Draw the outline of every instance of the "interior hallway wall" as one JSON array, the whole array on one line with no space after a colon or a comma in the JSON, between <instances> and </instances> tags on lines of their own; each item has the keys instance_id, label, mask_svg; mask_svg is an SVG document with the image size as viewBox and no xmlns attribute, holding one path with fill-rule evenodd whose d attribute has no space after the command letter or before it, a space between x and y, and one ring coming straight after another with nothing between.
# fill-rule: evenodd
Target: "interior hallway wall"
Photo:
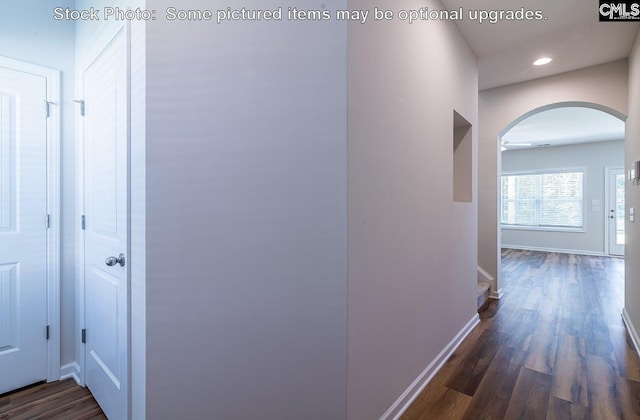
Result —
<instances>
[{"instance_id":1,"label":"interior hallway wall","mask_svg":"<svg viewBox=\"0 0 640 420\"><path fill-rule=\"evenodd\" d=\"M478 212L479 234L478 238L479 244L478 264L498 281L492 288L494 293L499 286L499 260L500 256L499 243L498 209L499 187L498 181L501 170L499 156L499 145L498 134L516 119L537 108L555 103L577 101L601 104L627 116L627 86L628 64L627 59L514 85L481 91L479 95L479 208Z\"/></svg>"},{"instance_id":2,"label":"interior hallway wall","mask_svg":"<svg viewBox=\"0 0 640 420\"><path fill-rule=\"evenodd\" d=\"M147 24L146 219L146 418L284 419L337 420L346 418L346 102L346 22L181 22L159 19ZM301 7L300 1L250 0L241 4L248 9ZM308 0L304 9L347 8L344 0L326 3ZM159 13L177 4L171 0L159 0L152 3ZM181 9L200 9L200 0L180 1Z\"/></svg>"},{"instance_id":3,"label":"interior hallway wall","mask_svg":"<svg viewBox=\"0 0 640 420\"><path fill-rule=\"evenodd\" d=\"M640 182L626 181L626 200L625 205L627 209L625 230L625 313L626 321L630 321L636 340L638 339L637 333L640 329L640 306L638 302L640 298L640 260L638 256L640 252L640 206ZM629 60L629 104L626 128L625 156L627 170L632 167L633 162L640 160L640 31L634 45L632 54ZM629 208L635 208L636 216L636 222L629 222Z\"/></svg>"},{"instance_id":4,"label":"interior hallway wall","mask_svg":"<svg viewBox=\"0 0 640 420\"><path fill-rule=\"evenodd\" d=\"M61 347L60 360L62 368L76 361L76 354L74 346L76 333L75 328L75 225L77 221L75 209L75 148L74 125L76 108L74 102L75 26L73 22L65 21L56 21L52 19L53 2L38 0L3 1L0 17L0 55L14 59L61 71L61 124L61 260L60 264L61 312ZM73 7L74 0L57 0L54 6Z\"/></svg>"},{"instance_id":5,"label":"interior hallway wall","mask_svg":"<svg viewBox=\"0 0 640 420\"><path fill-rule=\"evenodd\" d=\"M465 326L476 316L477 196L476 180L477 72L475 58L453 22L435 21L417 24L396 19L386 22L351 23L349 27L348 72L348 181L349 189L348 232L348 419L367 420L380 418L390 408ZM473 148L467 164L472 174L472 202L453 202L453 139L454 109L473 125ZM397 13L400 6L385 1L349 0L349 9L393 9ZM402 3L401 9L442 9L438 1L410 0Z\"/></svg>"}]
</instances>

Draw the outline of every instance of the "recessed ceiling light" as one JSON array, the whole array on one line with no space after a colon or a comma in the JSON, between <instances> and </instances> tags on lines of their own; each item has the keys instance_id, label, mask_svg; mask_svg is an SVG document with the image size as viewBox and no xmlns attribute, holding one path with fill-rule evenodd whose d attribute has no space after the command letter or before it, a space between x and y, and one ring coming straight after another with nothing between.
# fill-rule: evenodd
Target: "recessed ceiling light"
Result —
<instances>
[{"instance_id":1,"label":"recessed ceiling light","mask_svg":"<svg viewBox=\"0 0 640 420\"><path fill-rule=\"evenodd\" d=\"M534 65L539 66L545 65L551 62L552 60L552 59L548 57L544 57L537 60L533 63Z\"/></svg>"}]
</instances>

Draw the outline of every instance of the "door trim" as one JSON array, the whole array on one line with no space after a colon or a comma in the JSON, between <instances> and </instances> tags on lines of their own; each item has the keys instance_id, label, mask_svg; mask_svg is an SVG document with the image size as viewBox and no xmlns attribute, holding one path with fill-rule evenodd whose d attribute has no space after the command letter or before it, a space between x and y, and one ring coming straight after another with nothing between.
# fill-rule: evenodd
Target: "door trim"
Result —
<instances>
[{"instance_id":1,"label":"door trim","mask_svg":"<svg viewBox=\"0 0 640 420\"><path fill-rule=\"evenodd\" d=\"M624 166L605 166L604 169L604 178L605 196L605 200L604 204L601 208L606 209L603 211L604 215L604 223L605 227L604 238L604 248L606 256L613 256L618 257L617 253L613 255L610 252L610 231L609 212L608 210L612 192L610 186L611 181L610 176L610 170L621 170L624 175L625 171ZM626 210L625 212L625 219L626 217Z\"/></svg>"},{"instance_id":2,"label":"door trim","mask_svg":"<svg viewBox=\"0 0 640 420\"><path fill-rule=\"evenodd\" d=\"M47 170L47 212L49 216L50 227L47 231L47 298L47 323L50 327L49 339L47 343L47 382L59 380L61 375L60 366L60 244L61 237L60 222L60 192L61 188L60 167L60 155L61 133L60 71L5 57L0 56L0 67L32 74L46 78L46 99L49 103L49 115L46 126ZM43 114L46 109L43 103Z\"/></svg>"}]
</instances>

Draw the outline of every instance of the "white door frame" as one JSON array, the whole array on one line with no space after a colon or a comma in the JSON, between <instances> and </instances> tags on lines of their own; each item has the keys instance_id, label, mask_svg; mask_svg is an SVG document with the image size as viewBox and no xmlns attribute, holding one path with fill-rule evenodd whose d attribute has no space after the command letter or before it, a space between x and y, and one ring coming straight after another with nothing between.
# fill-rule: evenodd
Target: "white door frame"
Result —
<instances>
[{"instance_id":1,"label":"white door frame","mask_svg":"<svg viewBox=\"0 0 640 420\"><path fill-rule=\"evenodd\" d=\"M46 96L47 103L43 103L42 113L48 112L46 140L47 154L47 201L46 205L49 218L49 228L47 232L47 297L47 324L49 328L49 339L47 343L47 382L55 381L60 379L60 241L61 234L60 225L60 143L61 139L60 86L60 71L0 56L0 67L32 74L46 78L47 89Z\"/></svg>"},{"instance_id":2,"label":"white door frame","mask_svg":"<svg viewBox=\"0 0 640 420\"><path fill-rule=\"evenodd\" d=\"M610 184L611 186L610 171L613 170L621 170L624 175L625 171L624 166L606 166L604 169L605 198L605 202L602 208L605 209L604 214L605 233L604 238L605 243L604 246L606 256L610 256L610 225L611 225L609 217L610 213L609 209L611 200L611 194L615 195L615 191L611 191ZM625 215L626 218L626 212Z\"/></svg>"}]
</instances>

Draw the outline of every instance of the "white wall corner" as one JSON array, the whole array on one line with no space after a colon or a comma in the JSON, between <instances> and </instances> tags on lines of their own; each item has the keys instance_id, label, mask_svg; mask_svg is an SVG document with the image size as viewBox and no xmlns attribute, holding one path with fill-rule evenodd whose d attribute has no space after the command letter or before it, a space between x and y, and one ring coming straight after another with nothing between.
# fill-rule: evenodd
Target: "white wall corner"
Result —
<instances>
[{"instance_id":1,"label":"white wall corner","mask_svg":"<svg viewBox=\"0 0 640 420\"><path fill-rule=\"evenodd\" d=\"M636 353L640 354L640 337L637 332L630 318L626 308L623 308L622 313L622 317L625 325L634 345Z\"/></svg>"},{"instance_id":2,"label":"white wall corner","mask_svg":"<svg viewBox=\"0 0 640 420\"><path fill-rule=\"evenodd\" d=\"M442 367L470 332L477 326L480 321L479 315L475 314L471 319L458 333L451 341L425 369L380 418L380 420L397 420L405 412Z\"/></svg>"},{"instance_id":3,"label":"white wall corner","mask_svg":"<svg viewBox=\"0 0 640 420\"><path fill-rule=\"evenodd\" d=\"M78 385L82 385L80 379L80 367L77 362L73 362L64 365L60 367L60 381L69 378L73 378Z\"/></svg>"}]
</instances>

